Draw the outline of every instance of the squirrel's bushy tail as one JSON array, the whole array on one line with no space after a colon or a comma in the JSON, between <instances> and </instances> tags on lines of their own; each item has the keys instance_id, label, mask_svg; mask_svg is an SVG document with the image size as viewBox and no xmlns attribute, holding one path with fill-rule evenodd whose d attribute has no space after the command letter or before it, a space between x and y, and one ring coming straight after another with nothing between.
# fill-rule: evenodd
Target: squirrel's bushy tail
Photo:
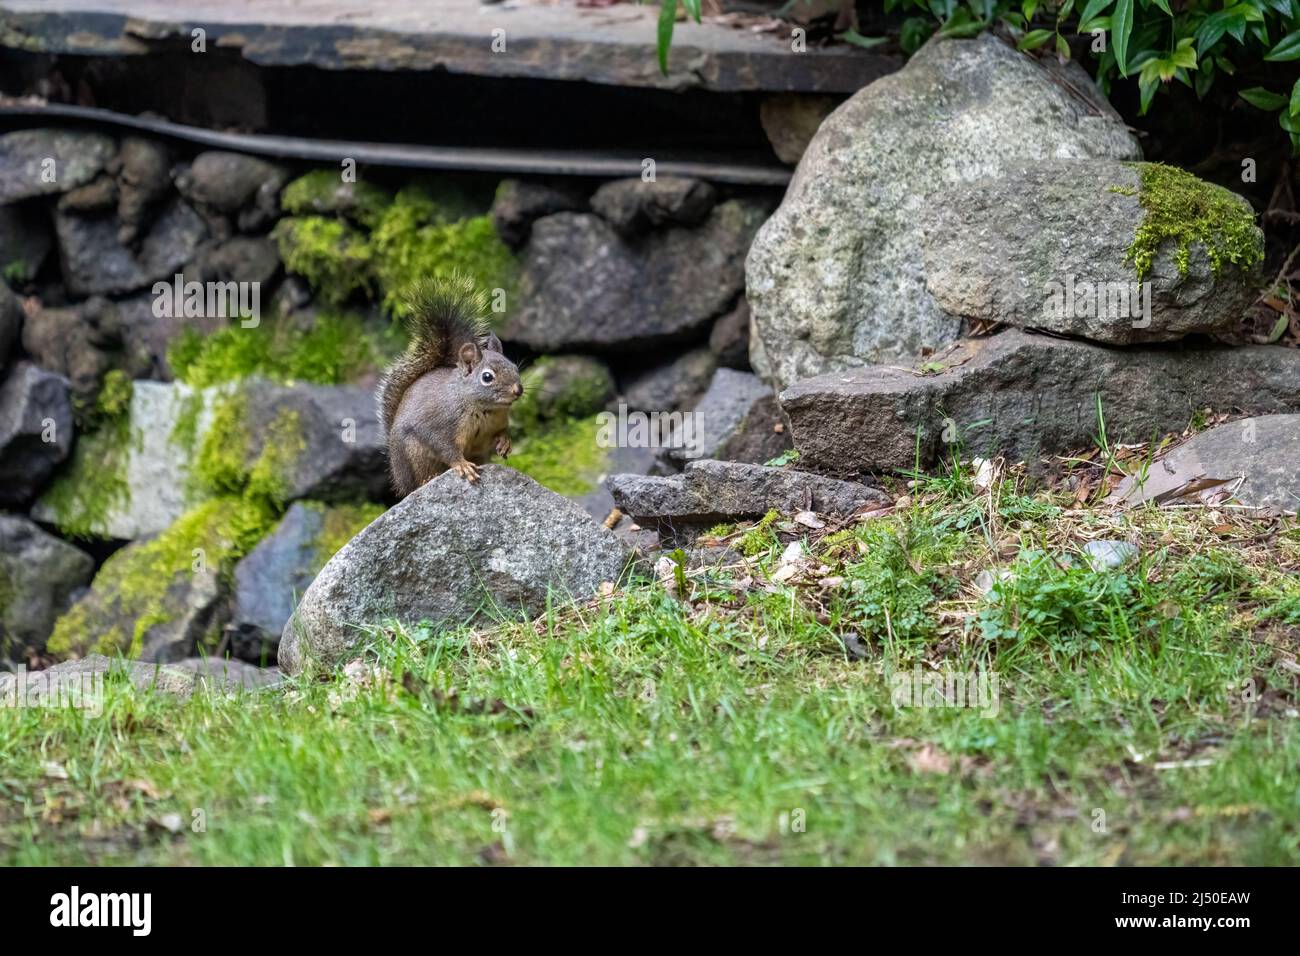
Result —
<instances>
[{"instance_id":1,"label":"squirrel's bushy tail","mask_svg":"<svg viewBox=\"0 0 1300 956\"><path fill-rule=\"evenodd\" d=\"M406 297L407 315L405 322L409 337L408 349L386 372L379 386L378 398L385 434L389 431L403 395L413 382L434 368L455 366L460 346L471 341L481 344L487 332L487 298L466 275L455 274L448 278L428 279L418 282Z\"/></svg>"}]
</instances>

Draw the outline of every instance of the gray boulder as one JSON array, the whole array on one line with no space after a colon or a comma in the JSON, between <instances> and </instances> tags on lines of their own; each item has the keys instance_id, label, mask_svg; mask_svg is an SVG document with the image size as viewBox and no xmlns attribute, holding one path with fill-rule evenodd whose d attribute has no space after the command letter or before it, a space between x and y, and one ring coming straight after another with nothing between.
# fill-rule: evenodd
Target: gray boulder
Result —
<instances>
[{"instance_id":1,"label":"gray boulder","mask_svg":"<svg viewBox=\"0 0 1300 956\"><path fill-rule=\"evenodd\" d=\"M304 385L281 386L253 379L242 387L246 408L246 460L250 467L275 443L284 439L280 426L292 421L296 453L288 455L282 478L285 501L309 498L325 501L383 499L389 490L386 449L372 391L352 386Z\"/></svg>"},{"instance_id":2,"label":"gray boulder","mask_svg":"<svg viewBox=\"0 0 1300 956\"><path fill-rule=\"evenodd\" d=\"M772 390L755 375L724 368L716 370L708 388L679 427L671 431L660 459L661 470L677 471L690 459L699 457L759 464L773 459L792 446L790 436L784 424L780 407Z\"/></svg>"},{"instance_id":3,"label":"gray boulder","mask_svg":"<svg viewBox=\"0 0 1300 956\"><path fill-rule=\"evenodd\" d=\"M68 456L73 442L73 421L67 383L62 377L45 371L28 362L20 362L11 369L0 385L0 507L25 506L37 495L56 466Z\"/></svg>"},{"instance_id":4,"label":"gray boulder","mask_svg":"<svg viewBox=\"0 0 1300 956\"><path fill-rule=\"evenodd\" d=\"M122 141L119 156L117 215L120 223L118 240L130 245L142 231L153 211L169 192L172 184L170 175L171 157L166 146L155 140L134 136L125 136Z\"/></svg>"},{"instance_id":5,"label":"gray boulder","mask_svg":"<svg viewBox=\"0 0 1300 956\"><path fill-rule=\"evenodd\" d=\"M95 296L79 304L60 308L36 308L24 324L22 338L24 348L40 366L67 378L73 396L83 408L92 405L108 371L118 369L131 378L147 374L152 368L151 359L142 341L142 328L135 325L129 312L101 296Z\"/></svg>"},{"instance_id":6,"label":"gray boulder","mask_svg":"<svg viewBox=\"0 0 1300 956\"><path fill-rule=\"evenodd\" d=\"M61 193L87 184L106 168L114 153L114 142L110 137L95 133L55 128L41 128L7 133L0 137L0 204L37 196Z\"/></svg>"},{"instance_id":7,"label":"gray boulder","mask_svg":"<svg viewBox=\"0 0 1300 956\"><path fill-rule=\"evenodd\" d=\"M700 180L678 177L665 177L654 181L644 181L638 178L611 181L600 186L591 198L591 208L621 233L633 235L668 224L695 225L703 221L717 201L716 192L712 186Z\"/></svg>"},{"instance_id":8,"label":"gray boulder","mask_svg":"<svg viewBox=\"0 0 1300 956\"><path fill-rule=\"evenodd\" d=\"M1141 481L1134 478L1125 479L1112 494L1114 501L1132 503L1179 495L1202 481L1218 479L1229 482L1213 491L1231 491L1234 499L1247 506L1290 513L1300 512L1300 414L1275 414L1249 418L1220 425L1203 432L1172 449L1151 465Z\"/></svg>"},{"instance_id":9,"label":"gray boulder","mask_svg":"<svg viewBox=\"0 0 1300 956\"><path fill-rule=\"evenodd\" d=\"M337 549L369 522L364 519L374 514L356 506L328 507L316 502L295 502L288 510L274 531L264 539L235 566L233 608L225 633L231 653L239 659L257 662L267 659L274 660L281 634L298 600L305 592L315 576Z\"/></svg>"},{"instance_id":10,"label":"gray boulder","mask_svg":"<svg viewBox=\"0 0 1300 956\"><path fill-rule=\"evenodd\" d=\"M281 262L277 245L266 236L236 236L221 242L210 242L201 247L184 271L185 281L245 282L261 284L260 294L264 308L270 291L267 285L280 268Z\"/></svg>"},{"instance_id":11,"label":"gray boulder","mask_svg":"<svg viewBox=\"0 0 1300 956\"><path fill-rule=\"evenodd\" d=\"M138 689L188 697L193 692L195 684L195 674L175 668L156 664L92 654L85 657L56 664L43 670L10 674L0 673L0 706L79 706L93 713L103 708L105 686L110 681L125 680Z\"/></svg>"},{"instance_id":12,"label":"gray boulder","mask_svg":"<svg viewBox=\"0 0 1300 956\"><path fill-rule=\"evenodd\" d=\"M494 226L500 238L513 249L522 247L530 235L533 223L540 218L561 212L585 212L590 207L585 190L569 185L559 185L509 179L501 182L495 195L490 214Z\"/></svg>"},{"instance_id":13,"label":"gray boulder","mask_svg":"<svg viewBox=\"0 0 1300 956\"><path fill-rule=\"evenodd\" d=\"M235 217L241 231L256 231L269 225L279 216L279 195L288 178L286 170L281 166L253 156L223 151L209 151L197 155L193 162L176 176L176 185L179 191L190 200L220 214Z\"/></svg>"},{"instance_id":14,"label":"gray boulder","mask_svg":"<svg viewBox=\"0 0 1300 956\"><path fill-rule=\"evenodd\" d=\"M1077 452L1094 446L1100 402L1110 443L1144 442L1159 434L1182 430L1197 411L1206 407L1239 409L1258 414L1300 411L1300 351L1273 346L1240 347L1192 346L1117 349L1011 329L986 339L968 340L944 357L942 372L883 365L831 373L802 381L781 393L780 402L791 424L801 464L844 473L911 469L917 461L926 469L960 451L961 457L1004 455L1036 464L1040 456Z\"/></svg>"},{"instance_id":15,"label":"gray boulder","mask_svg":"<svg viewBox=\"0 0 1300 956\"><path fill-rule=\"evenodd\" d=\"M1076 158L1139 159L1138 144L1083 71L1072 63L1062 77L1057 68L1020 53L999 38L987 32L973 39L932 39L901 69L858 92L824 120L799 164L782 204L755 238L747 263L747 294L753 317L750 357L756 370L782 387L800 379L843 368L895 360L956 339L960 320L942 309L924 287L923 240L927 215L943 187L997 175L1010 166L1036 160Z\"/></svg>"},{"instance_id":16,"label":"gray boulder","mask_svg":"<svg viewBox=\"0 0 1300 956\"><path fill-rule=\"evenodd\" d=\"M183 201L175 199L162 208L138 249L123 243L119 237L117 219L108 215L87 215L61 210L56 213L55 222L64 280L69 292L77 297L101 294L117 295L143 288L158 280L170 281L192 257L207 234L207 228L199 215Z\"/></svg>"},{"instance_id":17,"label":"gray boulder","mask_svg":"<svg viewBox=\"0 0 1300 956\"><path fill-rule=\"evenodd\" d=\"M744 256L766 210L762 204L745 200L731 200L716 206L698 228L669 227L637 240L626 240L604 220L592 214L560 213L536 221L525 253L521 281L522 310L508 321L502 337L542 352L573 350L609 351L681 341L700 331L730 306L744 285Z\"/></svg>"},{"instance_id":18,"label":"gray boulder","mask_svg":"<svg viewBox=\"0 0 1300 956\"><path fill-rule=\"evenodd\" d=\"M121 327L130 333L122 343L125 347L108 366L124 368L132 377L168 382L175 377L167 357L172 344L189 328L202 337L210 336L230 326L232 320L217 314L197 316L155 314L155 296L150 292L144 292L113 302ZM187 266L186 279L191 278ZM267 309L264 299L261 308Z\"/></svg>"},{"instance_id":19,"label":"gray boulder","mask_svg":"<svg viewBox=\"0 0 1300 956\"><path fill-rule=\"evenodd\" d=\"M951 187L936 198L925 246L926 288L939 306L951 314L1074 335L1110 345L1179 340L1189 333L1233 332L1245 310L1258 295L1265 242L1248 201L1180 170L1148 164L1123 164L1115 160L1052 161L1015 170L999 178ZM1188 260L1180 270L1178 243L1164 241L1140 284L1129 250L1146 215L1140 200L1144 176L1184 188L1161 197L1165 205L1183 199L1182 217L1190 221L1212 208L1219 227L1214 243L1237 244L1243 263L1213 262L1204 243L1192 243L1184 252Z\"/></svg>"},{"instance_id":20,"label":"gray boulder","mask_svg":"<svg viewBox=\"0 0 1300 956\"><path fill-rule=\"evenodd\" d=\"M171 663L168 667L169 671L187 672L192 675L194 689L230 694L272 687L284 681L284 675L275 667L260 667L240 660L211 657L193 657Z\"/></svg>"},{"instance_id":21,"label":"gray boulder","mask_svg":"<svg viewBox=\"0 0 1300 956\"><path fill-rule=\"evenodd\" d=\"M284 631L279 650L279 666L292 676L311 666L329 668L345 661L366 638L358 627L395 620L411 626L426 621L453 626L494 612L538 614L549 599L589 598L603 582L619 580L628 559L627 549L613 533L595 523L576 505L508 467L489 465L482 467L480 481L471 485L450 472L435 478L383 514L333 557L313 581Z\"/></svg>"},{"instance_id":22,"label":"gray boulder","mask_svg":"<svg viewBox=\"0 0 1300 956\"><path fill-rule=\"evenodd\" d=\"M43 650L57 616L67 610L77 590L88 585L94 572L94 560L85 552L45 532L26 518L16 515L0 514L0 659L22 660Z\"/></svg>"},{"instance_id":23,"label":"gray boulder","mask_svg":"<svg viewBox=\"0 0 1300 956\"><path fill-rule=\"evenodd\" d=\"M855 482L850 482L799 471L743 463L705 460L690 462L683 473L667 477L611 474L605 482L617 506L643 526L655 528L663 541L689 540L702 530L719 523L758 517L773 509L783 512L811 511L826 514L851 515L863 506L882 507L893 501L884 491Z\"/></svg>"}]
</instances>

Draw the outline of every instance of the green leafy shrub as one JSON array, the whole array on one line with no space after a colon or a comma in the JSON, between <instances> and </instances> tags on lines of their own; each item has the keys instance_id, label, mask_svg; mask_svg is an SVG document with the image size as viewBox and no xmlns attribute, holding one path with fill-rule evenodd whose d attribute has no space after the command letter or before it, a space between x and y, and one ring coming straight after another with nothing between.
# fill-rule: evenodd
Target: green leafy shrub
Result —
<instances>
[{"instance_id":1,"label":"green leafy shrub","mask_svg":"<svg viewBox=\"0 0 1300 956\"><path fill-rule=\"evenodd\" d=\"M1241 98L1257 108L1278 113L1278 123L1300 152L1300 80L1291 74L1271 88L1240 81L1236 77L1260 77L1271 65L1300 59L1300 0L1063 0L882 0L885 13L906 13L897 37L904 53L911 55L931 36L971 37L995 26L1008 31L1021 51L1049 52L1065 61L1071 57L1070 37L1079 38L1076 47L1087 51L1102 91L1109 96L1117 83L1137 83L1141 113L1145 115L1160 88L1177 81L1203 99L1219 78L1228 78ZM661 0L658 40L658 61L664 73L679 0ZM839 38L859 46L873 46L887 38L843 34ZM700 0L680 0L690 16L699 21Z\"/></svg>"},{"instance_id":2,"label":"green leafy shrub","mask_svg":"<svg viewBox=\"0 0 1300 956\"><path fill-rule=\"evenodd\" d=\"M866 525L860 533L862 558L844 569L851 595L845 599L845 620L860 630L864 638L900 644L923 642L935 637L938 622L931 610L938 597L948 591L949 584L933 565L925 566L915 555L934 551L938 542L922 542L908 538L909 531L895 522L881 521Z\"/></svg>"}]
</instances>

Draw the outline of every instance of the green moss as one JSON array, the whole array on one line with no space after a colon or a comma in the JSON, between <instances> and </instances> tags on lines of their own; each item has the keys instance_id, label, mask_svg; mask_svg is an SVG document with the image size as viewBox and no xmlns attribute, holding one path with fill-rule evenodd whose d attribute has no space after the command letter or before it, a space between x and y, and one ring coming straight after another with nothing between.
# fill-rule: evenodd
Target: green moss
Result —
<instances>
[{"instance_id":1,"label":"green moss","mask_svg":"<svg viewBox=\"0 0 1300 956\"><path fill-rule=\"evenodd\" d=\"M339 171L323 169L310 172L289 183L281 193L281 206L284 211L295 216L335 214L345 216L367 227L373 227L379 220L384 210L392 201L392 196L385 190L362 180L344 184Z\"/></svg>"},{"instance_id":2,"label":"green moss","mask_svg":"<svg viewBox=\"0 0 1300 956\"><path fill-rule=\"evenodd\" d=\"M31 280L27 263L22 260L13 260L6 264L0 274L4 281L11 286L21 286Z\"/></svg>"},{"instance_id":3,"label":"green moss","mask_svg":"<svg viewBox=\"0 0 1300 956\"><path fill-rule=\"evenodd\" d=\"M777 541L771 529L781 516L776 509L769 511L748 531L740 539L739 546L742 553L751 557L764 553Z\"/></svg>"},{"instance_id":4,"label":"green moss","mask_svg":"<svg viewBox=\"0 0 1300 956\"><path fill-rule=\"evenodd\" d=\"M1180 275L1188 272L1192 244L1200 244L1205 250L1213 271L1217 275L1225 264L1233 264L1248 273L1262 262L1264 253L1262 232L1256 227L1254 215L1246 202L1228 190L1206 182L1183 170L1160 163L1137 164L1141 181L1139 203L1146 212L1126 256L1133 264L1140 282L1148 275L1162 245L1173 241Z\"/></svg>"},{"instance_id":5,"label":"green moss","mask_svg":"<svg viewBox=\"0 0 1300 956\"><path fill-rule=\"evenodd\" d=\"M41 500L49 508L55 525L66 535L82 539L102 537L109 513L131 499L131 489L125 476L131 441L130 414L123 412L111 419L103 421L96 430L79 436L70 459L63 467Z\"/></svg>"},{"instance_id":6,"label":"green moss","mask_svg":"<svg viewBox=\"0 0 1300 956\"><path fill-rule=\"evenodd\" d=\"M247 499L224 497L210 499L181 516L167 529L154 538L123 548L107 560L94 579L91 594L58 619L46 649L57 658L92 653L139 655L149 629L170 620L175 612L167 597L174 586L195 573L196 550L200 551L205 565L228 578L236 561L245 554L272 528L275 518L273 511Z\"/></svg>"},{"instance_id":7,"label":"green moss","mask_svg":"<svg viewBox=\"0 0 1300 956\"><path fill-rule=\"evenodd\" d=\"M511 425L524 433L533 433L550 420L580 418L593 415L602 410L614 389L614 383L608 368L596 361L574 356L542 358L525 370L521 376L524 392L511 408Z\"/></svg>"},{"instance_id":8,"label":"green moss","mask_svg":"<svg viewBox=\"0 0 1300 956\"><path fill-rule=\"evenodd\" d=\"M371 503L328 505L317 502L305 502L306 507L318 512L321 517L321 529L314 543L316 566L312 571L317 571L358 533L382 514L385 509L382 505Z\"/></svg>"},{"instance_id":9,"label":"green moss","mask_svg":"<svg viewBox=\"0 0 1300 956\"><path fill-rule=\"evenodd\" d=\"M487 205L472 188L443 179L406 186L389 203L380 191L366 190L357 218L371 229L368 234L335 217L303 215L283 219L273 232L288 270L303 276L324 301L339 305L357 293L381 292L385 308L394 315L404 315L406 293L418 279L464 273L483 289L504 289L508 305L517 286L518 264L510 250L501 242L485 211ZM311 174L291 185L282 201L290 211L336 209L339 185L331 172Z\"/></svg>"},{"instance_id":10,"label":"green moss","mask_svg":"<svg viewBox=\"0 0 1300 956\"><path fill-rule=\"evenodd\" d=\"M607 466L608 452L597 444L598 424L594 417L554 423L540 432L523 438L506 463L558 493L567 496L579 496L591 492Z\"/></svg>"},{"instance_id":11,"label":"green moss","mask_svg":"<svg viewBox=\"0 0 1300 956\"><path fill-rule=\"evenodd\" d=\"M278 513L287 502L289 475L305 447L298 411L283 408L263 434L252 436L248 429L248 401L242 390L220 400L214 410L212 422L195 457L191 477L198 495L237 495Z\"/></svg>"},{"instance_id":12,"label":"green moss","mask_svg":"<svg viewBox=\"0 0 1300 956\"><path fill-rule=\"evenodd\" d=\"M345 302L355 294L371 292L372 250L364 235L342 220L318 216L283 218L272 232L287 270L302 276L323 301L337 305Z\"/></svg>"},{"instance_id":13,"label":"green moss","mask_svg":"<svg viewBox=\"0 0 1300 956\"><path fill-rule=\"evenodd\" d=\"M256 329L232 325L206 337L191 329L184 330L167 353L175 378L197 388L239 380L255 375L275 381L304 381L322 384L340 384L352 381L379 369L399 353L405 343L396 323L381 331L354 313L322 312L306 329L281 319L265 320Z\"/></svg>"},{"instance_id":14,"label":"green moss","mask_svg":"<svg viewBox=\"0 0 1300 956\"><path fill-rule=\"evenodd\" d=\"M518 265L512 253L501 241L487 215L448 223L426 219L427 208L394 202L372 235L375 275L382 291L384 307L394 315L404 315L406 297L414 282L430 277L448 278L457 273L467 275L481 288L489 290L504 289L507 303L511 301L517 284Z\"/></svg>"},{"instance_id":15,"label":"green moss","mask_svg":"<svg viewBox=\"0 0 1300 956\"><path fill-rule=\"evenodd\" d=\"M133 383L129 376L121 369L112 369L105 375L96 400L96 410L101 417L109 419L117 418L128 413L133 391Z\"/></svg>"}]
</instances>

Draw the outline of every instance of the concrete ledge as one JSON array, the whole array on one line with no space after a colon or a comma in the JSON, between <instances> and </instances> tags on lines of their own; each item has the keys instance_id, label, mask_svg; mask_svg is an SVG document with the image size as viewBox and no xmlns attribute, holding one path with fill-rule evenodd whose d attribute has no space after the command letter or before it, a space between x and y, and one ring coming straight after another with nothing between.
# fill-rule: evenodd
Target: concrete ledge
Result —
<instances>
[{"instance_id":1,"label":"concrete ledge","mask_svg":"<svg viewBox=\"0 0 1300 956\"><path fill-rule=\"evenodd\" d=\"M668 77L659 72L655 52L657 6L627 4L602 9L540 5L524 0L485 5L476 0L388 0L379 4L337 0L103 0L0 0L0 45L33 52L104 56L145 55L157 49L188 49L193 28L205 29L208 50L233 50L259 66L302 66L356 70L441 70L470 75L580 81L645 88L850 93L901 66L901 57L842 45L794 54L786 40L712 23L677 23ZM493 30L505 30L506 51L492 51Z\"/></svg>"}]
</instances>

